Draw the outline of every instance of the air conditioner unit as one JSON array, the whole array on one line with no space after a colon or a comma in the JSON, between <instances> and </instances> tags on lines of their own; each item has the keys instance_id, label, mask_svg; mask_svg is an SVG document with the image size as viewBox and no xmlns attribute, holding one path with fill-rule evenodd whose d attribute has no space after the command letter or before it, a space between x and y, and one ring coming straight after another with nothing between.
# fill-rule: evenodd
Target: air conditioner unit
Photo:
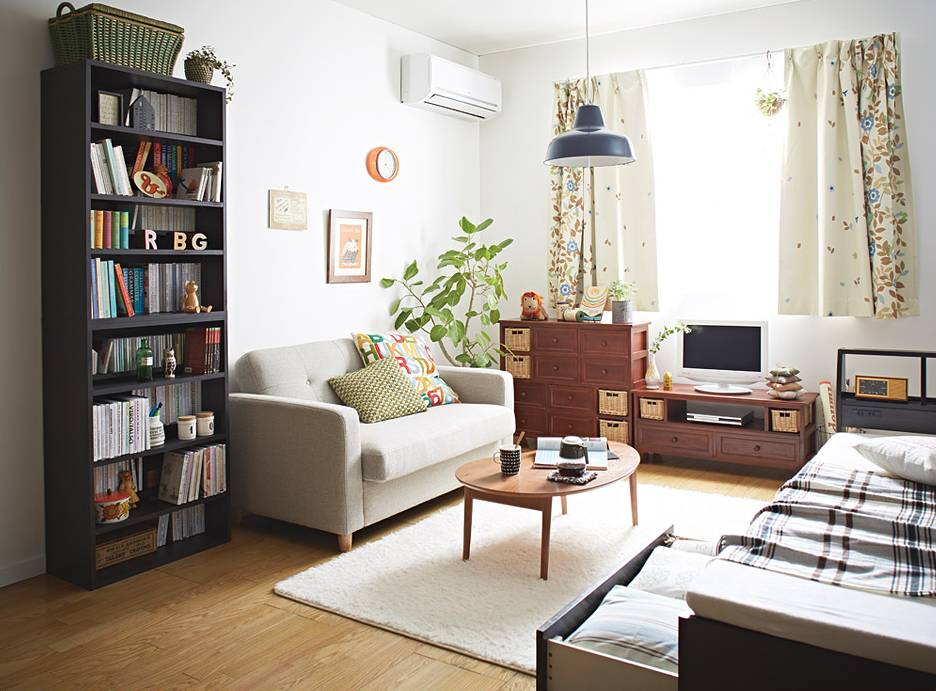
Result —
<instances>
[{"instance_id":1,"label":"air conditioner unit","mask_svg":"<svg viewBox=\"0 0 936 691\"><path fill-rule=\"evenodd\" d=\"M501 111L501 85L498 79L456 63L425 53L402 56L401 70L401 103L468 120L485 120L495 116Z\"/></svg>"}]
</instances>

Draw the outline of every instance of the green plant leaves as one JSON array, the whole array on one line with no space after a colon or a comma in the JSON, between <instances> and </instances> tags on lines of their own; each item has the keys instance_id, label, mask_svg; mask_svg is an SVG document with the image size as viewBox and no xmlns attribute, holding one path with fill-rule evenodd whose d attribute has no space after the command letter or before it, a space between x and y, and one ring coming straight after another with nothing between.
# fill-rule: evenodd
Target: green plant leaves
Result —
<instances>
[{"instance_id":1,"label":"green plant leaves","mask_svg":"<svg viewBox=\"0 0 936 691\"><path fill-rule=\"evenodd\" d=\"M392 287L395 283L395 279L387 278L382 278L380 281L381 286L384 288L388 288Z\"/></svg>"},{"instance_id":2,"label":"green plant leaves","mask_svg":"<svg viewBox=\"0 0 936 691\"><path fill-rule=\"evenodd\" d=\"M418 269L416 259L405 269L403 280L408 281L412 278L418 273Z\"/></svg>"}]
</instances>

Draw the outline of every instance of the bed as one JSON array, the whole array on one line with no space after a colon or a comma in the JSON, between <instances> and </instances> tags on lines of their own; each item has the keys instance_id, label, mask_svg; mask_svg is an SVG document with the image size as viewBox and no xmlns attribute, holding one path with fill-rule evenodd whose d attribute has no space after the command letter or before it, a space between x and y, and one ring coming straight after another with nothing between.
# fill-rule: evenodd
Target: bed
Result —
<instances>
[{"instance_id":1,"label":"bed","mask_svg":"<svg viewBox=\"0 0 936 691\"><path fill-rule=\"evenodd\" d=\"M656 545L650 545L539 629L537 691L583 688L752 689L936 689L936 486L902 479L865 459L854 447L873 438L869 434L840 433L833 436L810 462L779 491L773 507L758 514L745 536L726 537L723 551L693 580L685 598L693 613L678 620L678 676L575 649L566 642L615 584L628 584ZM891 401L881 405L886 413L877 417L876 401L851 401L862 412L903 432L936 434L936 402L922 394L909 402L915 417L910 425ZM882 528L868 523L899 524L896 548L866 532ZM902 351L897 356L921 358L921 382L926 382L925 360L936 354ZM806 529L799 519L810 513L826 526ZM850 546L849 559L838 563L836 549ZM783 534L783 545L772 544L774 536ZM839 354L840 377L844 367L844 351Z\"/></svg>"}]
</instances>

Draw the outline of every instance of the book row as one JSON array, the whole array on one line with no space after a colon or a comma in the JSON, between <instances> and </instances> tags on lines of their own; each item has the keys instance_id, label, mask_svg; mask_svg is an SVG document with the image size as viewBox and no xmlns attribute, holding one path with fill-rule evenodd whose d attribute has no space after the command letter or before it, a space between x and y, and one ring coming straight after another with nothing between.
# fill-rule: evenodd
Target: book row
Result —
<instances>
[{"instance_id":1,"label":"book row","mask_svg":"<svg viewBox=\"0 0 936 691\"><path fill-rule=\"evenodd\" d=\"M221 202L222 162L216 161L209 163L199 164L194 167L184 167L179 173L175 197L198 201Z\"/></svg>"},{"instance_id":2,"label":"book row","mask_svg":"<svg viewBox=\"0 0 936 691\"><path fill-rule=\"evenodd\" d=\"M148 399L137 395L115 396L96 398L92 407L93 443L93 462L118 456L150 450L150 444L147 419L151 410Z\"/></svg>"},{"instance_id":3,"label":"book row","mask_svg":"<svg viewBox=\"0 0 936 691\"><path fill-rule=\"evenodd\" d=\"M103 494L109 491L117 491L121 483L119 473L127 470L131 471L133 482L138 491L144 490L143 473L143 458L136 458L94 468L94 494Z\"/></svg>"},{"instance_id":4,"label":"book row","mask_svg":"<svg viewBox=\"0 0 936 691\"><path fill-rule=\"evenodd\" d=\"M172 540L176 542L205 532L205 508L203 504L174 511L170 514L165 514L159 517L157 528L157 547L165 546L168 540L168 530L170 522L172 523Z\"/></svg>"},{"instance_id":5,"label":"book row","mask_svg":"<svg viewBox=\"0 0 936 691\"><path fill-rule=\"evenodd\" d=\"M163 454L163 462L160 477L158 497L161 501L179 505L226 491L226 444L221 444L208 445Z\"/></svg>"},{"instance_id":6,"label":"book row","mask_svg":"<svg viewBox=\"0 0 936 691\"><path fill-rule=\"evenodd\" d=\"M174 384L147 389L132 390L131 395L145 397L150 410L161 404L160 411L161 418L164 424L168 425L176 423L179 415L192 415L196 412L202 410L202 397L201 382L182 382Z\"/></svg>"},{"instance_id":7,"label":"book row","mask_svg":"<svg viewBox=\"0 0 936 691\"><path fill-rule=\"evenodd\" d=\"M135 211L131 229L142 228L154 230L186 232L194 232L196 216L193 208L148 205L146 206L137 206Z\"/></svg>"},{"instance_id":8,"label":"book row","mask_svg":"<svg viewBox=\"0 0 936 691\"><path fill-rule=\"evenodd\" d=\"M148 336L134 336L118 338L106 338L95 342L92 351L92 374L101 374L131 372L136 370L136 353L145 338L154 355L154 369L161 369L164 351L169 348L173 349L176 361L181 367L178 371L184 374L200 375L221 372L221 327L190 327L183 333L159 334Z\"/></svg>"},{"instance_id":9,"label":"book row","mask_svg":"<svg viewBox=\"0 0 936 691\"><path fill-rule=\"evenodd\" d=\"M99 142L92 142L90 146L90 160L97 193L102 194L121 196L134 196L134 190L131 183L123 150L121 145L114 145L111 139L106 139Z\"/></svg>"},{"instance_id":10,"label":"book row","mask_svg":"<svg viewBox=\"0 0 936 691\"><path fill-rule=\"evenodd\" d=\"M201 285L201 263L153 263L123 267L113 260L94 258L91 262L91 319L117 317L180 311L185 294L184 286L187 281L192 281L197 285Z\"/></svg>"},{"instance_id":11,"label":"book row","mask_svg":"<svg viewBox=\"0 0 936 691\"><path fill-rule=\"evenodd\" d=\"M129 249L130 229L130 216L129 211L92 210L90 218L91 228L91 249Z\"/></svg>"},{"instance_id":12,"label":"book row","mask_svg":"<svg viewBox=\"0 0 936 691\"><path fill-rule=\"evenodd\" d=\"M152 129L165 132L196 136L197 132L197 100L195 99L134 88L131 92L125 121L125 125L137 128ZM131 118L138 118L140 114L141 96L152 110L149 115L152 119L152 123L134 122Z\"/></svg>"},{"instance_id":13,"label":"book row","mask_svg":"<svg viewBox=\"0 0 936 691\"><path fill-rule=\"evenodd\" d=\"M200 375L218 373L222 368L221 327L191 327L186 330L185 337L184 356L181 360L183 373L187 375Z\"/></svg>"}]
</instances>

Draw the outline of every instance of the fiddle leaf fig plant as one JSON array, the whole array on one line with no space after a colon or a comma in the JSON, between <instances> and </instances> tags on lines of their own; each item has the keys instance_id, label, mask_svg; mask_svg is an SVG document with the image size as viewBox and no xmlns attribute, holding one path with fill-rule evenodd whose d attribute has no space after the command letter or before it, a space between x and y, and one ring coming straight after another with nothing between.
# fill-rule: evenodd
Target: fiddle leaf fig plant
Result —
<instances>
[{"instance_id":1,"label":"fiddle leaf fig plant","mask_svg":"<svg viewBox=\"0 0 936 691\"><path fill-rule=\"evenodd\" d=\"M494 355L505 352L482 328L471 336L471 325L475 317L484 328L497 324L500 318L499 302L507 297L504 291L502 272L508 267L506 262L499 263L494 260L513 240L509 238L497 244L487 245L482 243L480 234L494 222L489 218L476 226L464 216L459 223L462 234L452 238L457 246L438 255L437 270L444 271L426 286L420 278L420 271L416 259L405 268L402 279L384 278L379 281L384 288L401 286L404 294L390 304L390 315L396 315L394 329L405 328L409 333L424 332L436 344L449 362L456 366L488 367L496 362ZM459 318L453 310L466 300L464 318Z\"/></svg>"}]
</instances>

